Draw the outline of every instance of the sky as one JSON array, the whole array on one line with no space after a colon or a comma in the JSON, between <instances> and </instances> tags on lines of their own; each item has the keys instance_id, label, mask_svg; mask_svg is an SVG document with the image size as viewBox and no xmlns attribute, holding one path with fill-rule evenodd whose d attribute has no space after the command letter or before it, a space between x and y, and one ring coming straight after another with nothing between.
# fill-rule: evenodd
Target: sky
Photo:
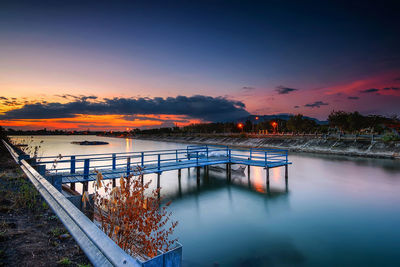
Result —
<instances>
[{"instance_id":1,"label":"sky","mask_svg":"<svg viewBox=\"0 0 400 267\"><path fill-rule=\"evenodd\" d=\"M143 128L181 126L193 123L232 120L254 114L258 115L287 113L294 114L299 113L325 121L332 110L358 111L363 114L400 115L400 5L394 1L149 1L2 1L0 3L0 125L18 129L70 129L115 130L129 128Z\"/></svg>"}]
</instances>

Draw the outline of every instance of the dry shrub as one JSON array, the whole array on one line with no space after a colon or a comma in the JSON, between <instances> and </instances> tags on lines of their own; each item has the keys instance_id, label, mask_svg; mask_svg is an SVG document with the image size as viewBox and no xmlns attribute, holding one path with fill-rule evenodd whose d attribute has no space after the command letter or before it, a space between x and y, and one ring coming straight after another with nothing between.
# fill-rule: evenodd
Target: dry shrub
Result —
<instances>
[{"instance_id":1,"label":"dry shrub","mask_svg":"<svg viewBox=\"0 0 400 267\"><path fill-rule=\"evenodd\" d=\"M157 255L159 250L168 251L177 240L176 239L170 240L169 237L173 232L178 223L177 221L170 221L171 212L166 211L171 202L161 206L161 201L159 197L159 189L153 190L149 189L150 182L143 184L142 181L143 175L136 176L120 177L120 187L112 188L112 182L103 183L103 178L101 173L97 171L97 179L94 183L95 192L94 196L95 212L95 218L101 223L101 227L103 231L123 249L129 254L133 256L145 259L151 258ZM103 187L105 194L100 194L99 189ZM87 198L86 194L83 198Z\"/></svg>"}]
</instances>

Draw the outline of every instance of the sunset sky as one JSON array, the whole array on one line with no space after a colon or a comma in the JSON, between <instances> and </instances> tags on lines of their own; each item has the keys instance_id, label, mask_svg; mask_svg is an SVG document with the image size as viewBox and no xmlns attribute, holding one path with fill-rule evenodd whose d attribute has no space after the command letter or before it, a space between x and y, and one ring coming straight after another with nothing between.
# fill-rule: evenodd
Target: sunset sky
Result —
<instances>
[{"instance_id":1,"label":"sunset sky","mask_svg":"<svg viewBox=\"0 0 400 267\"><path fill-rule=\"evenodd\" d=\"M56 128L69 129L113 130L140 127L145 128L187 124L195 122L224 121L240 118L252 114L298 113L324 120L332 110L359 111L364 114L400 115L400 7L393 1L142 1L2 1L0 3L0 125L20 129Z\"/></svg>"}]
</instances>

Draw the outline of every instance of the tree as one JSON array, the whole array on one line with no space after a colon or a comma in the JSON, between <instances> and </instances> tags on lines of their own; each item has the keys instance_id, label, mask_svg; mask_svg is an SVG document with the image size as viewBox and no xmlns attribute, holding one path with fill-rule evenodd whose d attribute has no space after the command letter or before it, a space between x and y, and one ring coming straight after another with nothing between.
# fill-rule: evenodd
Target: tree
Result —
<instances>
[{"instance_id":1,"label":"tree","mask_svg":"<svg viewBox=\"0 0 400 267\"><path fill-rule=\"evenodd\" d=\"M286 124L286 126L289 131L296 132L310 132L317 129L317 125L315 121L305 118L304 117L302 114L297 114L297 115L290 117Z\"/></svg>"},{"instance_id":2,"label":"tree","mask_svg":"<svg viewBox=\"0 0 400 267\"><path fill-rule=\"evenodd\" d=\"M347 112L341 111L332 111L330 115L328 117L329 125L332 127L336 127L343 131L343 130L347 129L348 125L347 127L348 119L347 121L348 114Z\"/></svg>"},{"instance_id":3,"label":"tree","mask_svg":"<svg viewBox=\"0 0 400 267\"><path fill-rule=\"evenodd\" d=\"M145 184L142 183L143 175L136 176L120 177L120 187L112 188L111 182L104 184L102 175L99 171L97 174L97 180L94 184L95 192L94 200L95 206L95 217L100 221L102 230L124 250L133 256L145 258L148 257L153 257L157 255L158 250L167 251L178 239L169 240L169 237L173 232L178 223L177 221L169 223L171 214L166 211L170 203L162 206L159 197L159 189L148 192L149 185L151 181ZM100 194L98 190L104 186L104 194ZM87 193L85 192L83 199L87 198Z\"/></svg>"}]
</instances>

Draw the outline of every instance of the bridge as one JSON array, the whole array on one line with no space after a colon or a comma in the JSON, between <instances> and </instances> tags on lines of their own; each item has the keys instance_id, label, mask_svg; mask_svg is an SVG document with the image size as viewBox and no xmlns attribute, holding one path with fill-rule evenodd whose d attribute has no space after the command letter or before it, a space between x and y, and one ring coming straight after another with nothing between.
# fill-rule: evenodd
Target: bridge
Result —
<instances>
[{"instance_id":1,"label":"bridge","mask_svg":"<svg viewBox=\"0 0 400 267\"><path fill-rule=\"evenodd\" d=\"M214 146L203 145L201 146L189 146L180 149L132 152L100 154L70 155L49 156L37 158L35 165L37 165L38 172L47 178L57 189L61 190L62 184L70 184L71 189L75 190L75 183L82 183L84 192L87 188L88 182L96 180L97 171L101 172L104 179L112 179L115 185L115 179L130 175L150 174L154 173L158 174L157 186L159 187L161 173L167 171L178 170L178 175L181 175L181 169L188 168L197 168L197 175L199 180L200 167L204 167L208 172L208 166L213 165L226 164L226 170L229 178L231 171L230 165L237 164L262 167L266 169L266 181L269 185L269 168L285 167L285 177L287 180L288 172L288 165L292 163L288 161L288 151L280 149L270 149L252 148L248 149L232 148L225 146Z\"/></svg>"}]
</instances>

